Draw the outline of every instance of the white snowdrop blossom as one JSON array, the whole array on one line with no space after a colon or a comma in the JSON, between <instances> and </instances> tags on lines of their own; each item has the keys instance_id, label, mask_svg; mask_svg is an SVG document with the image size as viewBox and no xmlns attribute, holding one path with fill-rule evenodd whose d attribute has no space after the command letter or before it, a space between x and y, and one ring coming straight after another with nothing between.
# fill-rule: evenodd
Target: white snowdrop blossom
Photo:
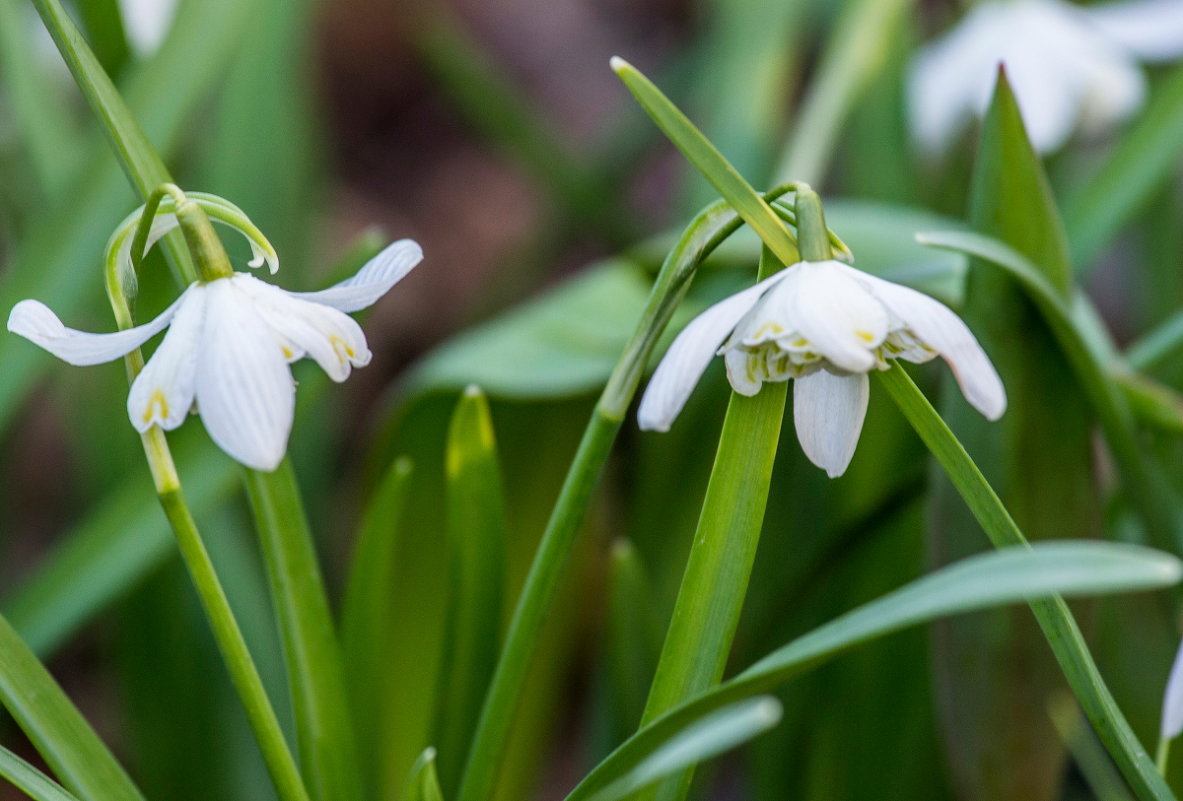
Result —
<instances>
[{"instance_id":1,"label":"white snowdrop blossom","mask_svg":"<svg viewBox=\"0 0 1183 801\"><path fill-rule=\"evenodd\" d=\"M1060 147L1078 127L1094 133L1124 120L1140 108L1146 97L1146 80L1138 61L1166 62L1183 57L1183 2L1179 0L1121 0L1082 7L1062 0L990 0L975 5L957 26L919 51L911 67L908 90L912 130L919 144L928 151L943 152L975 116L980 116L988 106L999 64L1004 65L1035 149L1048 153Z\"/></svg>"},{"instance_id":2,"label":"white snowdrop blossom","mask_svg":"<svg viewBox=\"0 0 1183 801\"><path fill-rule=\"evenodd\" d=\"M244 273L191 284L171 306L146 325L100 335L67 328L47 306L35 300L23 300L12 309L7 327L72 365L94 365L124 356L167 327L167 334L132 384L126 406L132 425L142 433L156 424L167 431L178 427L195 404L213 441L229 455L248 467L272 471L282 462L293 421L295 385L288 364L306 356L316 361L335 382L344 381L354 366L365 366L372 358L360 326L347 314L371 306L423 259L420 247L410 239L393 243L349 279L319 292L289 292Z\"/></svg>"},{"instance_id":3,"label":"white snowdrop blossom","mask_svg":"<svg viewBox=\"0 0 1183 801\"><path fill-rule=\"evenodd\" d=\"M854 453L867 407L870 369L888 369L891 358L923 363L939 355L949 364L968 402L993 421L1005 412L1006 395L996 370L965 323L943 304L915 290L873 276L837 261L799 262L705 310L680 333L657 368L640 403L638 418L641 429L667 431L714 355L723 355L731 388L745 396L755 395L764 383L794 379L793 408L796 431L805 455L834 478L844 473Z\"/></svg>"},{"instance_id":4,"label":"white snowdrop blossom","mask_svg":"<svg viewBox=\"0 0 1183 801\"><path fill-rule=\"evenodd\" d=\"M1169 675L1164 695L1161 722L1161 736L1163 740L1171 740L1183 733L1183 643L1181 643Z\"/></svg>"}]
</instances>

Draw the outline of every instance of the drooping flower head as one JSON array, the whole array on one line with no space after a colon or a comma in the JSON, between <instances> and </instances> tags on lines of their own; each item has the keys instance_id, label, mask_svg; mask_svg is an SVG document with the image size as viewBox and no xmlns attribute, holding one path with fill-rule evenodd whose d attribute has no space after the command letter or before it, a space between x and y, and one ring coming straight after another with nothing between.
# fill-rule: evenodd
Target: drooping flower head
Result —
<instances>
[{"instance_id":1,"label":"drooping flower head","mask_svg":"<svg viewBox=\"0 0 1183 801\"><path fill-rule=\"evenodd\" d=\"M1097 132L1125 119L1141 107L1146 97L1146 80L1138 60L1161 62L1183 57L1183 3L1178 0L1121 0L1082 7L1063 0L989 0L974 5L959 24L918 52L911 69L908 90L913 134L926 151L943 152L974 116L980 116L987 108L999 63L1004 65L1034 147L1042 153L1059 148L1077 128Z\"/></svg>"},{"instance_id":2,"label":"drooping flower head","mask_svg":"<svg viewBox=\"0 0 1183 801\"><path fill-rule=\"evenodd\" d=\"M274 470L282 460L293 422L295 388L289 365L300 358L313 358L335 382L344 381L354 366L364 366L372 358L360 326L347 314L372 305L422 260L421 248L409 239L393 243L347 280L320 292L289 292L240 271L219 279L193 282L172 305L149 323L113 333L97 334L68 329L46 305L34 300L20 301L9 315L8 330L26 338L72 365L94 365L123 357L167 327L169 332L132 383L126 408L132 424L141 433L156 425L168 431L179 426L194 407L214 442L238 462L257 470ZM131 276L129 228L123 227L108 247L119 261L121 271ZM153 221L148 246L177 225L176 215L162 214ZM258 257L250 265L271 264L273 273L278 264L269 245L264 246L246 229Z\"/></svg>"},{"instance_id":3,"label":"drooping flower head","mask_svg":"<svg viewBox=\"0 0 1183 801\"><path fill-rule=\"evenodd\" d=\"M835 260L799 262L705 310L678 335L653 375L640 404L638 418L641 429L668 431L713 356L723 355L730 384L737 393L754 396L764 383L794 379L793 405L796 430L803 449L810 460L835 478L846 470L857 444L868 402L870 369L887 369L894 358L921 364L939 355L950 365L967 400L992 421L1002 415L1006 406L1005 390L994 368L967 326L948 307L917 291L868 274Z\"/></svg>"}]
</instances>

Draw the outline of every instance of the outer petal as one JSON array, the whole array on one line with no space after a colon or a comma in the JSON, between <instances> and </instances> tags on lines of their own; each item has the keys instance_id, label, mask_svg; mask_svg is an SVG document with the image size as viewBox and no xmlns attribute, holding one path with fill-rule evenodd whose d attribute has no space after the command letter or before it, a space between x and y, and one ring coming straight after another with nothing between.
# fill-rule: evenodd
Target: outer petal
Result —
<instances>
[{"instance_id":1,"label":"outer petal","mask_svg":"<svg viewBox=\"0 0 1183 801\"><path fill-rule=\"evenodd\" d=\"M66 327L48 307L36 300L24 300L15 305L8 320L8 330L26 338L68 363L79 366L99 364L118 358L137 348L168 325L191 291L191 286L170 306L151 322L126 330L103 334L88 333Z\"/></svg>"},{"instance_id":2,"label":"outer petal","mask_svg":"<svg viewBox=\"0 0 1183 801\"><path fill-rule=\"evenodd\" d=\"M970 330L956 314L939 302L915 290L846 267L903 320L919 339L939 353L950 366L967 401L990 420L997 420L1006 410L1006 393L996 370Z\"/></svg>"},{"instance_id":3,"label":"outer petal","mask_svg":"<svg viewBox=\"0 0 1183 801\"><path fill-rule=\"evenodd\" d=\"M176 428L184 421L194 402L198 355L205 320L207 288L197 284L189 293L185 304L180 307L165 338L132 384L127 404L131 424L142 433L153 425L169 430Z\"/></svg>"},{"instance_id":4,"label":"outer petal","mask_svg":"<svg viewBox=\"0 0 1183 801\"><path fill-rule=\"evenodd\" d=\"M750 397L756 395L762 387L764 370L760 363L765 357L761 354L756 354L741 348L733 348L724 352L724 358L727 376L729 383L736 393Z\"/></svg>"},{"instance_id":5,"label":"outer petal","mask_svg":"<svg viewBox=\"0 0 1183 801\"><path fill-rule=\"evenodd\" d=\"M256 309L287 351L283 354L290 361L299 355L305 354L313 358L335 382L342 382L349 376L352 365L363 366L369 363L371 354L360 326L345 313L329 306L312 302L241 273L232 278L238 288L246 292L254 301Z\"/></svg>"},{"instance_id":6,"label":"outer petal","mask_svg":"<svg viewBox=\"0 0 1183 801\"><path fill-rule=\"evenodd\" d=\"M1183 4L1176 0L1127 0L1123 2L1112 2L1081 8L1080 12L1108 38L1122 46L1142 59L1150 61L1170 61L1183 57Z\"/></svg>"},{"instance_id":7,"label":"outer petal","mask_svg":"<svg viewBox=\"0 0 1183 801\"><path fill-rule=\"evenodd\" d=\"M274 470L282 460L294 417L294 386L288 366L267 325L252 306L249 295L236 288L232 280L220 279L207 284L206 322L198 360L196 393L199 412L212 439L233 458L247 466L261 470Z\"/></svg>"},{"instance_id":8,"label":"outer petal","mask_svg":"<svg viewBox=\"0 0 1183 801\"><path fill-rule=\"evenodd\" d=\"M849 268L836 261L803 262L797 284L796 305L793 318L797 329L812 345L815 350L839 368L852 372L864 372L874 367L875 359L872 351L882 343L887 333L889 318L882 304L848 274Z\"/></svg>"},{"instance_id":9,"label":"outer petal","mask_svg":"<svg viewBox=\"0 0 1183 801\"><path fill-rule=\"evenodd\" d=\"M644 430L667 431L679 413L719 346L740 320L768 289L785 277L786 271L781 272L710 307L687 325L674 340L652 377L641 400L638 412L638 424Z\"/></svg>"},{"instance_id":10,"label":"outer petal","mask_svg":"<svg viewBox=\"0 0 1183 801\"><path fill-rule=\"evenodd\" d=\"M1164 740L1173 739L1183 732L1183 644L1181 644L1172 667L1166 687L1164 695L1161 724L1161 734Z\"/></svg>"},{"instance_id":11,"label":"outer petal","mask_svg":"<svg viewBox=\"0 0 1183 801\"><path fill-rule=\"evenodd\" d=\"M404 239L390 245L364 266L352 277L325 290L307 293L289 293L295 297L332 307L344 312L353 312L370 306L413 269L422 259L422 250L414 240Z\"/></svg>"},{"instance_id":12,"label":"outer petal","mask_svg":"<svg viewBox=\"0 0 1183 801\"><path fill-rule=\"evenodd\" d=\"M869 379L865 373L843 376L821 370L795 380L793 392L794 418L798 438L805 454L814 464L824 469L831 478L841 476L847 468L855 450L864 420L869 396Z\"/></svg>"}]
</instances>

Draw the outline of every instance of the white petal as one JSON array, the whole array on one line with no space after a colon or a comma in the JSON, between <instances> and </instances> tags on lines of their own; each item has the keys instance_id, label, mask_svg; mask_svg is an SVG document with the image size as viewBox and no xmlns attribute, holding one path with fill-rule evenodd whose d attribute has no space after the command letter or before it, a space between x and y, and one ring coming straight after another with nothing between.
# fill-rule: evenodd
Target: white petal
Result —
<instances>
[{"instance_id":1,"label":"white petal","mask_svg":"<svg viewBox=\"0 0 1183 801\"><path fill-rule=\"evenodd\" d=\"M316 292L295 292L291 295L335 308L344 312L353 312L370 306L413 269L422 259L422 250L414 240L404 239L390 245L364 266L352 277L327 289Z\"/></svg>"},{"instance_id":2,"label":"white petal","mask_svg":"<svg viewBox=\"0 0 1183 801\"><path fill-rule=\"evenodd\" d=\"M1183 57L1183 3L1178 0L1126 0L1126 2L1110 2L1080 9L1091 22L1108 38L1124 47L1142 59L1152 61L1170 61Z\"/></svg>"},{"instance_id":3,"label":"white petal","mask_svg":"<svg viewBox=\"0 0 1183 801\"><path fill-rule=\"evenodd\" d=\"M902 319L920 340L939 353L950 366L967 401L990 420L997 420L1006 410L1005 389L993 365L968 327L954 312L939 302L915 290L846 267L898 316Z\"/></svg>"},{"instance_id":4,"label":"white petal","mask_svg":"<svg viewBox=\"0 0 1183 801\"><path fill-rule=\"evenodd\" d=\"M831 478L841 476L847 468L855 450L864 420L869 396L869 381L866 373L844 376L836 375L825 370L820 370L809 375L796 379L793 391L794 418L797 435L803 450L812 463L824 469Z\"/></svg>"},{"instance_id":5,"label":"white petal","mask_svg":"<svg viewBox=\"0 0 1183 801\"><path fill-rule=\"evenodd\" d=\"M1161 734L1164 740L1173 739L1183 732L1183 643L1181 643L1173 664L1166 687L1164 695L1161 724Z\"/></svg>"},{"instance_id":6,"label":"white petal","mask_svg":"<svg viewBox=\"0 0 1183 801\"><path fill-rule=\"evenodd\" d=\"M164 339L132 384L127 403L128 413L133 426L142 433L155 424L170 431L183 423L194 401L198 351L201 342L206 306L206 287L196 284L188 294L185 303L179 308Z\"/></svg>"},{"instance_id":7,"label":"white petal","mask_svg":"<svg viewBox=\"0 0 1183 801\"><path fill-rule=\"evenodd\" d=\"M734 391L742 395L750 397L758 394L763 382L763 369L759 363L764 357L741 348L735 348L725 351L724 356L727 378Z\"/></svg>"},{"instance_id":8,"label":"white petal","mask_svg":"<svg viewBox=\"0 0 1183 801\"><path fill-rule=\"evenodd\" d=\"M314 359L335 382L342 382L349 376L352 366L363 366L369 363L371 355L361 328L351 317L333 307L312 302L244 274L239 274L232 278L240 288L250 294L255 303L255 308L277 336L287 362L306 354Z\"/></svg>"},{"instance_id":9,"label":"white petal","mask_svg":"<svg viewBox=\"0 0 1183 801\"><path fill-rule=\"evenodd\" d=\"M865 372L875 365L873 350L883 342L888 330L888 315L882 304L845 271L854 269L835 261L820 262L802 262L795 295L796 302L793 317L796 329L811 343L813 349L839 368L852 372Z\"/></svg>"},{"instance_id":10,"label":"white petal","mask_svg":"<svg viewBox=\"0 0 1183 801\"><path fill-rule=\"evenodd\" d=\"M754 306L736 326L735 333L731 340L737 340L748 346L754 346L796 333L792 316L794 312L796 287L800 269L798 265L794 265L784 271L784 278L762 296Z\"/></svg>"},{"instance_id":11,"label":"white petal","mask_svg":"<svg viewBox=\"0 0 1183 801\"><path fill-rule=\"evenodd\" d=\"M668 431L719 346L740 320L769 288L785 278L786 271L782 271L767 279L727 298L709 308L689 323L675 339L655 371L641 400L638 412L638 424L644 430Z\"/></svg>"},{"instance_id":12,"label":"white petal","mask_svg":"<svg viewBox=\"0 0 1183 801\"><path fill-rule=\"evenodd\" d=\"M288 366L269 328L253 307L250 295L237 288L234 280L220 279L207 284L206 322L197 365L197 405L205 425L214 442L236 460L249 467L267 471L275 469L283 459L294 416L294 386Z\"/></svg>"},{"instance_id":13,"label":"white petal","mask_svg":"<svg viewBox=\"0 0 1183 801\"><path fill-rule=\"evenodd\" d=\"M138 347L167 326L189 293L191 287L154 320L133 328L111 333L99 334L84 332L66 327L48 307L36 300L24 300L15 305L8 320L8 330L26 338L68 363L79 366L92 365L110 361L126 354Z\"/></svg>"}]
</instances>

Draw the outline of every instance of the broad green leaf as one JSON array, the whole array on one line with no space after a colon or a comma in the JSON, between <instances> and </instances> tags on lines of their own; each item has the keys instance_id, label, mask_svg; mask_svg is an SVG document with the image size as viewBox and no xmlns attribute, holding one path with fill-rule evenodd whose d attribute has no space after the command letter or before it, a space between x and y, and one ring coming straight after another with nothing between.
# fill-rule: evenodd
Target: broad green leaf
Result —
<instances>
[{"instance_id":1,"label":"broad green leaf","mask_svg":"<svg viewBox=\"0 0 1183 801\"><path fill-rule=\"evenodd\" d=\"M1183 541L1183 518L1169 488L1141 450L1131 409L1115 375L1124 369L1114 362L1112 346L1099 341L1093 325L1094 316L1085 297L1074 289L1071 300L1065 301L1032 262L1014 249L995 239L971 232L920 234L917 241L931 246L956 250L1000 267L1020 285L1038 309L1072 367L1079 383L1087 393L1120 469L1123 487L1142 515L1151 536L1166 547L1178 547Z\"/></svg>"},{"instance_id":2,"label":"broad green leaf","mask_svg":"<svg viewBox=\"0 0 1183 801\"><path fill-rule=\"evenodd\" d=\"M591 801L618 801L661 780L735 747L768 730L780 721L782 714L781 704L772 697L759 697L741 701L709 713L673 736L623 776L593 796Z\"/></svg>"},{"instance_id":3,"label":"broad green leaf","mask_svg":"<svg viewBox=\"0 0 1183 801\"><path fill-rule=\"evenodd\" d=\"M615 741L622 739L639 726L645 704L645 687L653 676L661 643L661 630L655 612L654 594L637 550L629 540L619 539L613 545L610 553L608 587L608 617L605 634L606 656L608 679L612 692L613 718Z\"/></svg>"},{"instance_id":4,"label":"broad green leaf","mask_svg":"<svg viewBox=\"0 0 1183 801\"><path fill-rule=\"evenodd\" d=\"M399 456L389 467L367 504L359 531L346 587L341 623L342 643L362 765L375 783L380 779L378 768L384 729L395 721L396 715L390 704L388 688L389 654L396 646L391 630L391 619L398 609L397 597L401 594L395 580L396 557L413 465L409 458Z\"/></svg>"},{"instance_id":5,"label":"broad green leaf","mask_svg":"<svg viewBox=\"0 0 1183 801\"><path fill-rule=\"evenodd\" d=\"M971 262L961 314L999 371L1009 399L1005 416L991 423L966 403L946 372L941 411L1031 540L1100 534L1100 493L1093 464L1092 413L1064 354L1038 312L1012 277L980 262ZM1019 611L1003 610L941 626L934 632L936 681L957 690L938 695L942 726L960 736L948 738L955 784L981 797L1008 797L1019 793L1031 801L1052 801L1059 796L1065 753L1040 702L1060 678L1031 619ZM1002 69L983 125L971 183L969 219L973 228L1002 240L1028 258L1051 291L1067 301L1074 291L1063 227L1041 163L1027 137L1020 111ZM938 480L932 497L931 534L941 559L955 559L978 550L981 545L971 516L947 483ZM1010 754L1023 754L1023 760L1000 770Z\"/></svg>"},{"instance_id":6,"label":"broad green leaf","mask_svg":"<svg viewBox=\"0 0 1183 801\"><path fill-rule=\"evenodd\" d=\"M1073 615L1061 597L1046 601L1031 601L1032 610L1068 682L1086 714L1128 782L1142 801L1169 799L1173 796L1123 715L1101 677ZM996 549L1027 544L1027 540L992 487L945 422L902 368L896 365L893 369L877 373L877 377L940 465Z\"/></svg>"},{"instance_id":7,"label":"broad green leaf","mask_svg":"<svg viewBox=\"0 0 1183 801\"><path fill-rule=\"evenodd\" d=\"M1171 555L1136 546L1109 543L1057 542L1010 548L967 558L921 578L892 593L852 611L792 641L728 681L683 704L644 727L602 762L566 797L566 801L584 801L627 774L676 735L714 710L766 693L851 648L905 628L949 616L1056 595L1090 595L1165 587L1177 583L1183 574L1183 564ZM1174 798L1167 792L1153 797Z\"/></svg>"},{"instance_id":8,"label":"broad green leaf","mask_svg":"<svg viewBox=\"0 0 1183 801\"><path fill-rule=\"evenodd\" d=\"M45 668L36 658L5 618L0 617L0 700L65 788L81 801L143 801L143 797L130 778Z\"/></svg>"},{"instance_id":9,"label":"broad green leaf","mask_svg":"<svg viewBox=\"0 0 1183 801\"><path fill-rule=\"evenodd\" d=\"M449 596L441 674L445 689L437 709L434 740L443 758L440 782L451 793L457 785L490 677L496 665L500 639L507 531L500 466L488 403L478 387L471 386L461 395L450 421L446 449L447 501L447 546L449 554Z\"/></svg>"},{"instance_id":10,"label":"broad green leaf","mask_svg":"<svg viewBox=\"0 0 1183 801\"><path fill-rule=\"evenodd\" d=\"M75 797L50 778L21 758L0 745L0 775L34 801L78 801Z\"/></svg>"},{"instance_id":11,"label":"broad green leaf","mask_svg":"<svg viewBox=\"0 0 1183 801\"><path fill-rule=\"evenodd\" d=\"M267 567L273 605L281 634L299 746L301 771L314 801L360 797L362 784L350 707L345 688L344 666L311 533L290 459L286 459L274 473L245 470L245 481Z\"/></svg>"},{"instance_id":12,"label":"broad green leaf","mask_svg":"<svg viewBox=\"0 0 1183 801\"><path fill-rule=\"evenodd\" d=\"M1154 191L1168 182L1183 150L1183 68L1177 68L1155 88L1145 110L1132 124L1099 170L1079 180L1065 203L1065 220L1073 260L1078 270L1087 271L1098 255L1144 206Z\"/></svg>"},{"instance_id":13,"label":"broad green leaf","mask_svg":"<svg viewBox=\"0 0 1183 801\"><path fill-rule=\"evenodd\" d=\"M691 163L707 178L720 194L769 247L782 264L795 264L800 258L795 241L768 204L668 98L642 74L622 59L615 57L611 63L613 69L650 117Z\"/></svg>"},{"instance_id":14,"label":"broad green leaf","mask_svg":"<svg viewBox=\"0 0 1183 801\"><path fill-rule=\"evenodd\" d=\"M422 752L412 768L406 791L404 795L406 801L444 801L436 770L436 749L429 747Z\"/></svg>"}]
</instances>

